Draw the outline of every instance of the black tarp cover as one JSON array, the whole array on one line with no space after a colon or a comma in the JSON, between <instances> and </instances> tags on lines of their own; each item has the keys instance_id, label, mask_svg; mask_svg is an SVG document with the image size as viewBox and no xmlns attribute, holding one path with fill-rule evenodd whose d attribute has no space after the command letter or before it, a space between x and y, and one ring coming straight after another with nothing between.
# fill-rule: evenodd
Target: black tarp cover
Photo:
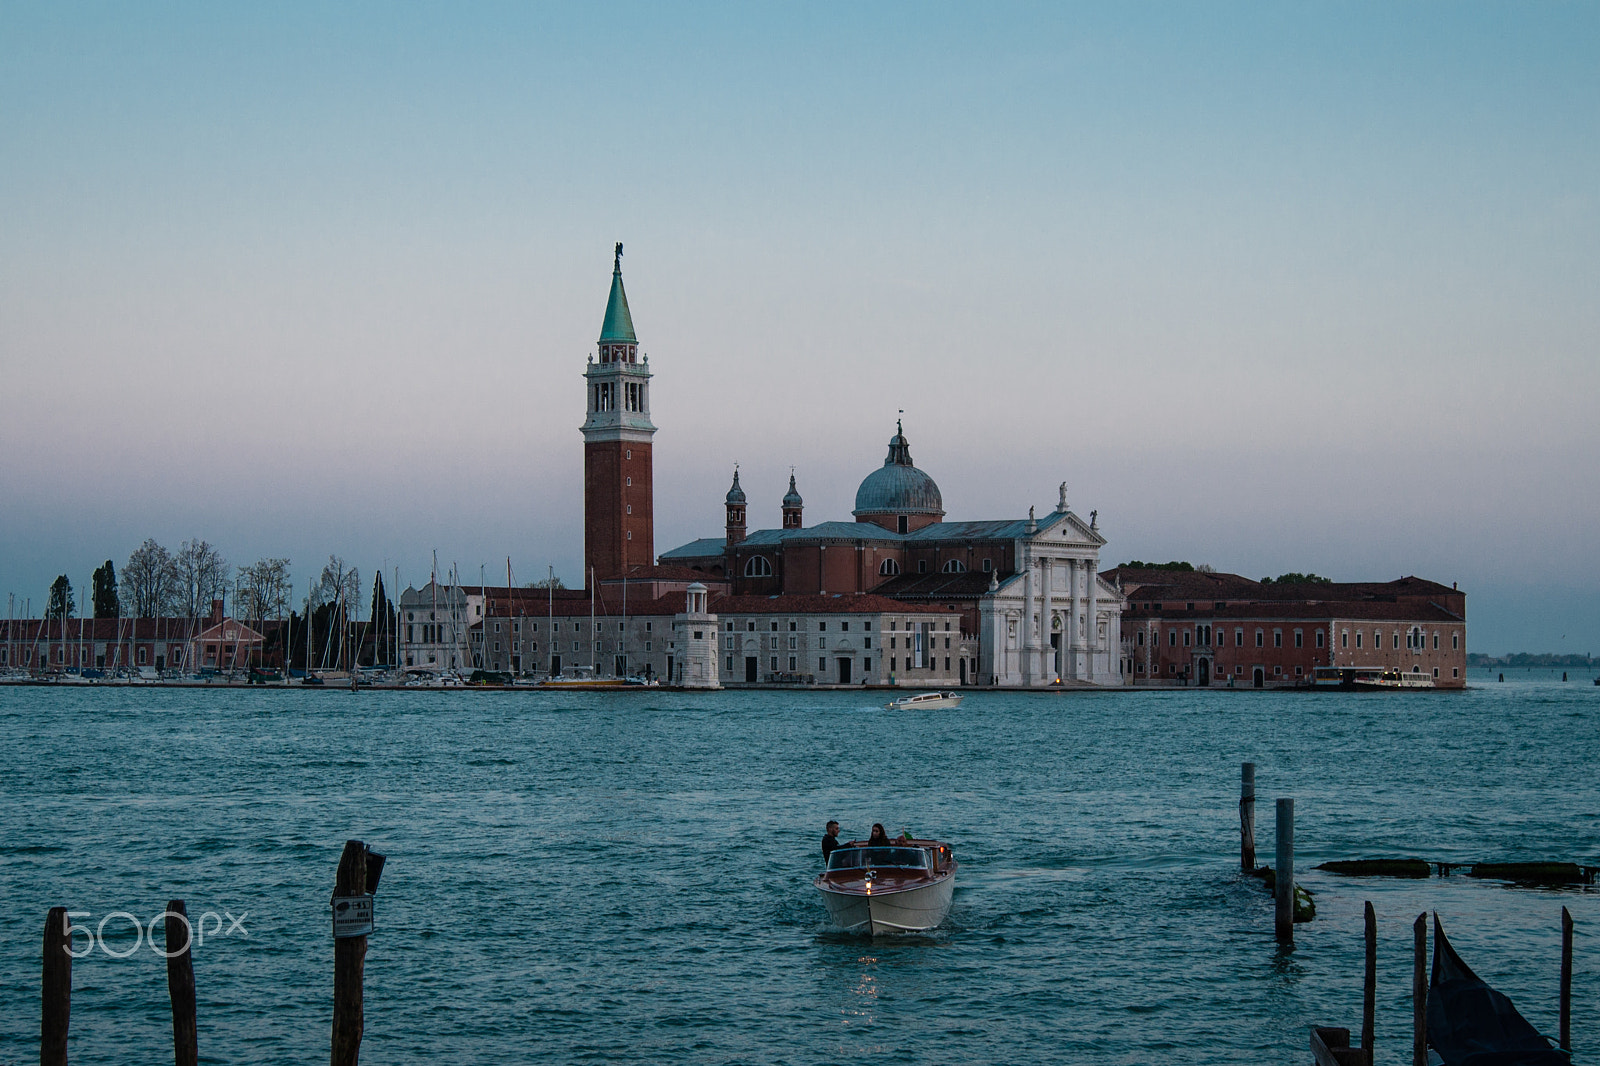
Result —
<instances>
[{"instance_id":1,"label":"black tarp cover","mask_svg":"<svg viewBox=\"0 0 1600 1066\"><path fill-rule=\"evenodd\" d=\"M1432 974L1427 1005L1427 1041L1448 1066L1567 1066L1569 1056L1556 1049L1519 1014L1510 1000L1477 977L1450 946L1436 913L1434 917L1435 942Z\"/></svg>"}]
</instances>

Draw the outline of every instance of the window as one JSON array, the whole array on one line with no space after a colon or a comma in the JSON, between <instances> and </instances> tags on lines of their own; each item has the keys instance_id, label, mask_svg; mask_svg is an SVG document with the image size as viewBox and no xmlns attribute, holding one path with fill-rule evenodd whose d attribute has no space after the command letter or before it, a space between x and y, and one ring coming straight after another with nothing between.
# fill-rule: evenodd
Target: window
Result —
<instances>
[{"instance_id":1,"label":"window","mask_svg":"<svg viewBox=\"0 0 1600 1066\"><path fill-rule=\"evenodd\" d=\"M818 637L818 645L819 649L825 649L827 645L826 637Z\"/></svg>"},{"instance_id":2,"label":"window","mask_svg":"<svg viewBox=\"0 0 1600 1066\"><path fill-rule=\"evenodd\" d=\"M862 661L862 666L863 674L868 674L871 670L871 665L872 661L870 657L864 657Z\"/></svg>"},{"instance_id":3,"label":"window","mask_svg":"<svg viewBox=\"0 0 1600 1066\"><path fill-rule=\"evenodd\" d=\"M1303 667L1300 665L1296 665L1295 670L1295 674L1297 677L1303 675Z\"/></svg>"},{"instance_id":4,"label":"window","mask_svg":"<svg viewBox=\"0 0 1600 1066\"><path fill-rule=\"evenodd\" d=\"M1398 632L1393 633L1393 649L1398 650L1400 646L1400 636Z\"/></svg>"},{"instance_id":5,"label":"window","mask_svg":"<svg viewBox=\"0 0 1600 1066\"><path fill-rule=\"evenodd\" d=\"M981 567L982 572L990 572L993 567L991 559L987 558L982 560Z\"/></svg>"},{"instance_id":6,"label":"window","mask_svg":"<svg viewBox=\"0 0 1600 1066\"><path fill-rule=\"evenodd\" d=\"M926 573L928 568L927 560L918 560L917 569L917 573Z\"/></svg>"},{"instance_id":7,"label":"window","mask_svg":"<svg viewBox=\"0 0 1600 1066\"><path fill-rule=\"evenodd\" d=\"M1259 648L1264 647L1264 631L1258 628L1255 632L1255 646Z\"/></svg>"},{"instance_id":8,"label":"window","mask_svg":"<svg viewBox=\"0 0 1600 1066\"><path fill-rule=\"evenodd\" d=\"M793 620L789 620L788 624L788 628L791 633L797 631L797 622Z\"/></svg>"},{"instance_id":9,"label":"window","mask_svg":"<svg viewBox=\"0 0 1600 1066\"><path fill-rule=\"evenodd\" d=\"M1274 647L1279 648L1283 647L1283 635L1281 629L1275 629L1273 634L1274 638Z\"/></svg>"},{"instance_id":10,"label":"window","mask_svg":"<svg viewBox=\"0 0 1600 1066\"><path fill-rule=\"evenodd\" d=\"M733 671L733 656L727 656L725 669L731 680L731 678Z\"/></svg>"},{"instance_id":11,"label":"window","mask_svg":"<svg viewBox=\"0 0 1600 1066\"><path fill-rule=\"evenodd\" d=\"M897 517L897 531L901 534L906 534L908 531L908 517L903 515Z\"/></svg>"},{"instance_id":12,"label":"window","mask_svg":"<svg viewBox=\"0 0 1600 1066\"><path fill-rule=\"evenodd\" d=\"M864 638L864 649L871 649L871 642L872 638L870 636Z\"/></svg>"},{"instance_id":13,"label":"window","mask_svg":"<svg viewBox=\"0 0 1600 1066\"><path fill-rule=\"evenodd\" d=\"M1458 649L1459 645L1459 633L1452 633L1452 650Z\"/></svg>"},{"instance_id":14,"label":"window","mask_svg":"<svg viewBox=\"0 0 1600 1066\"><path fill-rule=\"evenodd\" d=\"M769 649L776 650L779 648L779 637L775 636L769 636ZM773 669L776 669L775 664Z\"/></svg>"},{"instance_id":15,"label":"window","mask_svg":"<svg viewBox=\"0 0 1600 1066\"><path fill-rule=\"evenodd\" d=\"M827 627L826 621L820 621L818 624L818 631L821 632L826 631Z\"/></svg>"},{"instance_id":16,"label":"window","mask_svg":"<svg viewBox=\"0 0 1600 1066\"><path fill-rule=\"evenodd\" d=\"M1185 647L1191 646L1191 634L1186 628L1183 633L1183 643Z\"/></svg>"},{"instance_id":17,"label":"window","mask_svg":"<svg viewBox=\"0 0 1600 1066\"><path fill-rule=\"evenodd\" d=\"M1143 630L1136 631L1136 638L1135 642L1136 646L1143 647L1145 642L1144 638L1145 636Z\"/></svg>"},{"instance_id":18,"label":"window","mask_svg":"<svg viewBox=\"0 0 1600 1066\"><path fill-rule=\"evenodd\" d=\"M823 673L826 669L826 662L825 658L820 658L819 656L817 670Z\"/></svg>"},{"instance_id":19,"label":"window","mask_svg":"<svg viewBox=\"0 0 1600 1066\"><path fill-rule=\"evenodd\" d=\"M1244 647L1244 630L1241 628L1235 630L1235 647Z\"/></svg>"},{"instance_id":20,"label":"window","mask_svg":"<svg viewBox=\"0 0 1600 1066\"><path fill-rule=\"evenodd\" d=\"M1440 646L1440 638L1438 632L1433 632L1433 650L1439 650Z\"/></svg>"},{"instance_id":21,"label":"window","mask_svg":"<svg viewBox=\"0 0 1600 1066\"><path fill-rule=\"evenodd\" d=\"M789 639L788 646L790 650L797 650L797 638L794 636L790 636Z\"/></svg>"},{"instance_id":22,"label":"window","mask_svg":"<svg viewBox=\"0 0 1600 1066\"><path fill-rule=\"evenodd\" d=\"M734 628L734 623L730 621L727 622L725 627L728 632L732 632Z\"/></svg>"},{"instance_id":23,"label":"window","mask_svg":"<svg viewBox=\"0 0 1600 1066\"><path fill-rule=\"evenodd\" d=\"M942 572L947 573L959 573L966 572L967 568L965 564L959 559L951 559L946 562L942 568Z\"/></svg>"},{"instance_id":24,"label":"window","mask_svg":"<svg viewBox=\"0 0 1600 1066\"><path fill-rule=\"evenodd\" d=\"M788 670L792 673L797 670L797 657L792 655L788 657Z\"/></svg>"},{"instance_id":25,"label":"window","mask_svg":"<svg viewBox=\"0 0 1600 1066\"><path fill-rule=\"evenodd\" d=\"M841 631L849 631L849 621L843 621L840 626Z\"/></svg>"},{"instance_id":26,"label":"window","mask_svg":"<svg viewBox=\"0 0 1600 1066\"><path fill-rule=\"evenodd\" d=\"M747 622L747 632L754 632L756 629L756 623L752 620Z\"/></svg>"},{"instance_id":27,"label":"window","mask_svg":"<svg viewBox=\"0 0 1600 1066\"><path fill-rule=\"evenodd\" d=\"M1325 634L1321 629L1315 630L1315 645L1318 649L1324 647Z\"/></svg>"},{"instance_id":28,"label":"window","mask_svg":"<svg viewBox=\"0 0 1600 1066\"><path fill-rule=\"evenodd\" d=\"M1174 629L1169 630L1169 646L1176 647L1177 643L1177 631Z\"/></svg>"},{"instance_id":29,"label":"window","mask_svg":"<svg viewBox=\"0 0 1600 1066\"><path fill-rule=\"evenodd\" d=\"M896 560L892 558L885 558L881 564L879 570L879 574L885 576L894 576L900 574L900 566Z\"/></svg>"},{"instance_id":30,"label":"window","mask_svg":"<svg viewBox=\"0 0 1600 1066\"><path fill-rule=\"evenodd\" d=\"M1304 644L1303 631L1299 629L1293 630L1294 644L1295 648L1303 648Z\"/></svg>"},{"instance_id":31,"label":"window","mask_svg":"<svg viewBox=\"0 0 1600 1066\"><path fill-rule=\"evenodd\" d=\"M644 651L647 653L651 652L652 648L652 641L644 641ZM537 651L537 645L535 644L532 650Z\"/></svg>"},{"instance_id":32,"label":"window","mask_svg":"<svg viewBox=\"0 0 1600 1066\"><path fill-rule=\"evenodd\" d=\"M778 632L779 628L778 622L774 620L770 624L770 632Z\"/></svg>"},{"instance_id":33,"label":"window","mask_svg":"<svg viewBox=\"0 0 1600 1066\"><path fill-rule=\"evenodd\" d=\"M1341 648L1349 648L1349 630L1346 630L1341 631L1340 644Z\"/></svg>"},{"instance_id":34,"label":"window","mask_svg":"<svg viewBox=\"0 0 1600 1066\"><path fill-rule=\"evenodd\" d=\"M771 565L765 557L759 556L753 556L747 560L744 569L744 577L767 577L772 575L773 571Z\"/></svg>"},{"instance_id":35,"label":"window","mask_svg":"<svg viewBox=\"0 0 1600 1066\"><path fill-rule=\"evenodd\" d=\"M774 655L770 657L770 667L771 671L776 672L778 669L778 657Z\"/></svg>"},{"instance_id":36,"label":"window","mask_svg":"<svg viewBox=\"0 0 1600 1066\"><path fill-rule=\"evenodd\" d=\"M1355 645L1359 650L1362 646L1363 635L1361 631L1357 631L1355 634Z\"/></svg>"}]
</instances>

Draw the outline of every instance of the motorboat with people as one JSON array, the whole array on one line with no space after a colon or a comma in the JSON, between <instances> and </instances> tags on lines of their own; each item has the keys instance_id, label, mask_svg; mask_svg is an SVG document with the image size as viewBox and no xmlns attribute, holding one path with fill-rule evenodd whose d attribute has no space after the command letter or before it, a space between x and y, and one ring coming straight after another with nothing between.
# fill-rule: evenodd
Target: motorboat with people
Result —
<instances>
[{"instance_id":1,"label":"motorboat with people","mask_svg":"<svg viewBox=\"0 0 1600 1066\"><path fill-rule=\"evenodd\" d=\"M812 882L821 894L833 924L847 931L877 935L924 932L942 924L950 910L958 865L948 842L902 837L885 846L872 846L857 840L832 849L825 870Z\"/></svg>"},{"instance_id":2,"label":"motorboat with people","mask_svg":"<svg viewBox=\"0 0 1600 1066\"><path fill-rule=\"evenodd\" d=\"M922 693L898 698L885 705L889 710L920 709L938 709L953 708L959 705L964 698L962 694L951 690L943 690Z\"/></svg>"}]
</instances>

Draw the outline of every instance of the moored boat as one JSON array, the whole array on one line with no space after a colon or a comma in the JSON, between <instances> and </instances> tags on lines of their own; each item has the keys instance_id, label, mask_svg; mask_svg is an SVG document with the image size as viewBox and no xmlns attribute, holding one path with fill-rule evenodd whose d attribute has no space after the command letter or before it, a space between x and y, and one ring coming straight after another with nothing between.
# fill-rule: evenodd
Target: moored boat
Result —
<instances>
[{"instance_id":1,"label":"moored boat","mask_svg":"<svg viewBox=\"0 0 1600 1066\"><path fill-rule=\"evenodd\" d=\"M558 675L545 679L540 687L571 689L620 688L628 685L624 678L603 678L596 675L591 667L574 667L571 674Z\"/></svg>"},{"instance_id":2,"label":"moored boat","mask_svg":"<svg viewBox=\"0 0 1600 1066\"><path fill-rule=\"evenodd\" d=\"M895 710L908 709L931 709L952 708L958 706L964 698L962 694L951 690L942 690L901 697L891 701L885 705L887 709Z\"/></svg>"},{"instance_id":3,"label":"moored boat","mask_svg":"<svg viewBox=\"0 0 1600 1066\"><path fill-rule=\"evenodd\" d=\"M841 845L832 851L826 869L814 880L835 925L848 931L877 935L927 931L943 923L951 907L957 866L950 844L932 840L902 839L889 846L869 846L859 841Z\"/></svg>"}]
</instances>

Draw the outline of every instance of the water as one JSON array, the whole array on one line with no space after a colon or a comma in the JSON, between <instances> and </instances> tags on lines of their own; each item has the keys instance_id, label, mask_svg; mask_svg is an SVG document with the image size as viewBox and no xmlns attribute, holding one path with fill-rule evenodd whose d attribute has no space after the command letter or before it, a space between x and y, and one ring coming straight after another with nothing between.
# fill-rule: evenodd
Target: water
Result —
<instances>
[{"instance_id":1,"label":"water","mask_svg":"<svg viewBox=\"0 0 1600 1066\"><path fill-rule=\"evenodd\" d=\"M237 1063L326 1062L332 974L327 903L342 841L357 836L388 855L367 962L365 1061L390 1063L579 1062L809 1063L871 1057L892 1061L1304 1063L1308 1025L1360 1026L1361 901L1372 899L1379 915L1378 1062L1409 1062L1411 920L1437 908L1462 955L1546 1033L1556 1031L1560 906L1577 919L1573 1033L1580 1062L1600 1049L1596 890L1526 890L1457 877L1419 881L1337 878L1308 868L1323 859L1413 855L1437 861L1558 859L1600 866L1600 687L1508 677L1464 693L1358 695L1187 691L1058 695L974 693L959 711L885 712L868 693L567 693L0 689L0 1064L37 1056L40 933L49 906L148 917L179 896L191 912L240 915L249 936L212 934L195 952L202 1060ZM810 885L827 818L862 836L874 821L951 841L962 864L951 921L930 937L878 942L832 933ZM169 1063L170 1025L162 961L144 948L119 961L98 950L74 964L73 1063ZM1300 881L1315 892L1319 914L1286 953L1273 946L1271 898L1237 872L1238 764L1257 761L1261 855L1270 862L1273 796L1296 796ZM126 918L111 919L106 946L120 954L137 943Z\"/></svg>"}]
</instances>

